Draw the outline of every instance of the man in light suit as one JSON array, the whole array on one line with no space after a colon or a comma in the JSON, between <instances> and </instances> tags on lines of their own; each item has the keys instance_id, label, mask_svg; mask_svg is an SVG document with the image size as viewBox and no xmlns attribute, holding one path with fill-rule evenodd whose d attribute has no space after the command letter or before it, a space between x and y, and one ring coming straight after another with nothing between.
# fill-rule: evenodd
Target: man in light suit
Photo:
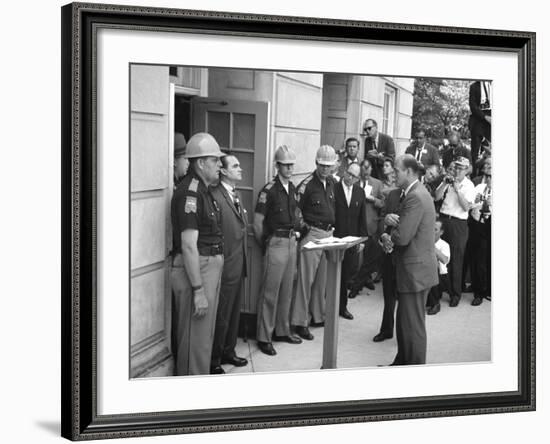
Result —
<instances>
[{"instance_id":1,"label":"man in light suit","mask_svg":"<svg viewBox=\"0 0 550 444\"><path fill-rule=\"evenodd\" d=\"M383 179L382 170L385 158L395 159L395 145L392 137L378 131L377 122L373 119L367 119L363 125L363 132L366 136L365 143L365 158L370 160L373 168L372 175L373 177L381 180Z\"/></svg>"},{"instance_id":2,"label":"man in light suit","mask_svg":"<svg viewBox=\"0 0 550 444\"><path fill-rule=\"evenodd\" d=\"M341 181L335 185L335 226L334 237L359 236L367 236L366 210L365 212L366 199L363 191L358 185L360 169L357 164L350 164ZM343 258L341 270L340 297L340 316L352 321L353 316L347 309L347 294L350 281L357 269L359 257L359 253L363 247L363 243L346 250Z\"/></svg>"},{"instance_id":3,"label":"man in light suit","mask_svg":"<svg viewBox=\"0 0 550 444\"><path fill-rule=\"evenodd\" d=\"M242 180L242 171L238 159L233 155L227 155L221 158L220 180L218 184L212 188L211 192L221 211L224 252L224 261L214 337L210 374L217 374L226 373L220 364L231 364L235 366L245 366L248 362L245 358L239 357L235 354L240 313L242 283L246 276L247 264L246 258L247 244L247 218L246 211L242 205L239 193L236 189L236 184Z\"/></svg>"},{"instance_id":4,"label":"man in light suit","mask_svg":"<svg viewBox=\"0 0 550 444\"><path fill-rule=\"evenodd\" d=\"M381 236L385 251L394 250L394 258L396 267L398 304L396 319L396 328L398 351L392 365L426 364L427 339L425 323L425 305L430 288L438 283L437 265L433 237L435 222L435 209L433 201L428 191L419 181L421 166L413 156L405 154L397 159L395 164L397 185L404 191L398 214L387 214L384 222L391 227L391 234L385 233Z\"/></svg>"},{"instance_id":5,"label":"man in light suit","mask_svg":"<svg viewBox=\"0 0 550 444\"><path fill-rule=\"evenodd\" d=\"M426 141L425 133L422 129L416 132L415 139L414 143L409 146L404 153L414 156L416 160L420 162L426 168L432 165L440 166L440 159L438 149L434 146L430 144Z\"/></svg>"}]
</instances>

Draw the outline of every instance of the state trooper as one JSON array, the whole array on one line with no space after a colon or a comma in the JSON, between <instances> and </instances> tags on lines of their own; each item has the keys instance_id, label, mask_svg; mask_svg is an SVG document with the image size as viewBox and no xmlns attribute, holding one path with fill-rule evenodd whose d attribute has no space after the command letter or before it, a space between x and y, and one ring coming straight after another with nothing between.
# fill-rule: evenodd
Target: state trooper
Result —
<instances>
[{"instance_id":1,"label":"state trooper","mask_svg":"<svg viewBox=\"0 0 550 444\"><path fill-rule=\"evenodd\" d=\"M255 209L254 224L255 237L265 252L262 287L258 305L257 338L259 348L263 353L273 356L276 352L272 344L272 340L296 344L302 343L301 339L291 334L290 325L290 312L292 297L293 281L297 257L297 242L299 223L296 212L297 204L294 184L290 181L296 159L295 152L285 145L277 147L274 158L277 170L277 175L263 187L259 194Z\"/></svg>"},{"instance_id":2,"label":"state trooper","mask_svg":"<svg viewBox=\"0 0 550 444\"><path fill-rule=\"evenodd\" d=\"M220 210L207 186L217 182L221 164L219 159L224 155L214 137L207 133L196 133L187 144L185 156L190 160L189 171L180 183L174 193L171 204L171 215L173 235L173 262L171 274L173 291L172 316L172 350L175 360L175 375L209 374L215 323L223 264L223 245Z\"/></svg>"},{"instance_id":3,"label":"state trooper","mask_svg":"<svg viewBox=\"0 0 550 444\"><path fill-rule=\"evenodd\" d=\"M303 221L303 225L307 233L300 243L301 247L310 241L330 237L332 234L335 221L335 205L334 188L335 182L331 175L331 170L336 162L336 154L334 148L328 145L322 145L318 150L316 156L316 170L305 178L298 187L297 198ZM309 330L310 320L312 326L323 326L325 313L325 294L327 262L325 253L321 250L300 252L297 290L292 309L291 322L299 336L307 340L312 340L313 336Z\"/></svg>"}]
</instances>

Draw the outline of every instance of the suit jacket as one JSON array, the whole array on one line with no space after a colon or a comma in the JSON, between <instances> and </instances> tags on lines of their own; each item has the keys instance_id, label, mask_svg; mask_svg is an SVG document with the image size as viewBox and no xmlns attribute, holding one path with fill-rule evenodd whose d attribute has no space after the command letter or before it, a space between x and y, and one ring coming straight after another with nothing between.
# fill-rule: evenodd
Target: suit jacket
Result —
<instances>
[{"instance_id":1,"label":"suit jacket","mask_svg":"<svg viewBox=\"0 0 550 444\"><path fill-rule=\"evenodd\" d=\"M353 236L367 236L366 207L366 201L364 195L364 191L358 185L354 184L352 188L352 193L349 208L348 206L344 190L344 185L342 181L335 185L335 227L334 236L338 237Z\"/></svg>"},{"instance_id":2,"label":"suit jacket","mask_svg":"<svg viewBox=\"0 0 550 444\"><path fill-rule=\"evenodd\" d=\"M389 234L391 233L391 227L384 227L384 219L386 215L392 213L397 214L399 209L400 203L400 199L402 191L401 188L395 188L390 190L384 200L384 205L380 212L380 217L379 232L381 233L385 231Z\"/></svg>"},{"instance_id":3,"label":"suit jacket","mask_svg":"<svg viewBox=\"0 0 550 444\"><path fill-rule=\"evenodd\" d=\"M428 143L425 143L424 147L421 153L420 162L426 167L430 165L440 165L440 158L438 150L436 147ZM408 147L405 152L407 154L412 154L416 159L417 149L415 144L414 144Z\"/></svg>"},{"instance_id":4,"label":"suit jacket","mask_svg":"<svg viewBox=\"0 0 550 444\"><path fill-rule=\"evenodd\" d=\"M394 244L394 259L396 268L397 284L397 292L402 293L416 293L432 287L438 283L437 263L434 245L435 207L432 199L426 188L418 181L403 199L398 211L400 218L398 226L393 228L391 232L391 238Z\"/></svg>"},{"instance_id":5,"label":"suit jacket","mask_svg":"<svg viewBox=\"0 0 550 444\"><path fill-rule=\"evenodd\" d=\"M246 276L247 264L247 227L248 223L246 211L242 205L242 200L237 190L236 193L241 203L241 211L239 212L233 202L231 197L228 192L220 181L217 185L211 188L212 195L220 207L222 218L222 226L224 250L224 266L222 278L229 277L237 278L237 276Z\"/></svg>"},{"instance_id":6,"label":"suit jacket","mask_svg":"<svg viewBox=\"0 0 550 444\"><path fill-rule=\"evenodd\" d=\"M365 157L371 160L372 168L372 176L378 179L382 179L382 173L383 159L375 158L367 154L369 150L376 149L380 153L387 157L394 159L395 157L395 147L393 139L391 136L378 132L378 143L376 147L374 145L374 140L366 137L365 144Z\"/></svg>"},{"instance_id":7,"label":"suit jacket","mask_svg":"<svg viewBox=\"0 0 550 444\"><path fill-rule=\"evenodd\" d=\"M380 216L380 210L383 206L382 182L374 177L369 177L366 182L372 187L371 194L375 199L374 202L365 200L366 218L368 235L373 236L380 233L378 232ZM361 189L364 185L361 179L360 185ZM365 198L364 193L363 196Z\"/></svg>"},{"instance_id":8,"label":"suit jacket","mask_svg":"<svg viewBox=\"0 0 550 444\"><path fill-rule=\"evenodd\" d=\"M481 123L486 123L485 116L487 115L491 115L491 110L483 110L481 107L481 82L477 81L470 85L469 92L469 105L471 113L470 120L470 124Z\"/></svg>"}]
</instances>

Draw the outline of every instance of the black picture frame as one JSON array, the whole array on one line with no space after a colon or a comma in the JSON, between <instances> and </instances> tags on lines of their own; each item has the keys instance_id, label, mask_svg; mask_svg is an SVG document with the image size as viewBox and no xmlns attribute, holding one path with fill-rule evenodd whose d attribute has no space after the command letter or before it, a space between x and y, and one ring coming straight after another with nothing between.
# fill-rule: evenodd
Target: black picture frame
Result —
<instances>
[{"instance_id":1,"label":"black picture frame","mask_svg":"<svg viewBox=\"0 0 550 444\"><path fill-rule=\"evenodd\" d=\"M275 16L78 3L72 3L62 8L62 271L62 436L72 440L113 438L293 426L526 411L535 409L535 33L526 32L335 20L331 19ZM518 332L518 390L509 392L391 399L382 401L352 401L174 412L159 412L102 416L97 414L96 347L96 214L96 126L95 39L99 27L207 33L361 43L393 44L429 47L513 52L517 54L519 70L518 209L519 281Z\"/></svg>"}]
</instances>

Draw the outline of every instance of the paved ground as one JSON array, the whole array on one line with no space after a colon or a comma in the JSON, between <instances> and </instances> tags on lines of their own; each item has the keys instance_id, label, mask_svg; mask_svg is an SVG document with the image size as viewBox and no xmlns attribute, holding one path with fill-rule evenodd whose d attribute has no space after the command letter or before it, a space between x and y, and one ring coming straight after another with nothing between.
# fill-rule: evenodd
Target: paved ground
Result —
<instances>
[{"instance_id":1,"label":"paved ground","mask_svg":"<svg viewBox=\"0 0 550 444\"><path fill-rule=\"evenodd\" d=\"M470 305L473 295L465 292L458 307L450 308L448 296L444 294L440 312L436 315L426 317L428 338L427 363L432 364L491 361L491 302L485 300L480 306L475 307ZM377 284L374 291L363 290L356 298L349 301L348 308L355 318L351 321L339 317L338 368L374 367L391 363L395 355L397 346L395 338L377 344L372 341L380 326L383 304L381 284ZM324 328L310 328L315 337L313 341L304 341L301 345L273 342L277 356L268 356L259 351L255 340L251 339L246 342L239 338L237 354L248 359L250 363L245 367L237 368L230 365L223 365L227 373L286 371L316 369L321 368L323 336Z\"/></svg>"}]
</instances>

